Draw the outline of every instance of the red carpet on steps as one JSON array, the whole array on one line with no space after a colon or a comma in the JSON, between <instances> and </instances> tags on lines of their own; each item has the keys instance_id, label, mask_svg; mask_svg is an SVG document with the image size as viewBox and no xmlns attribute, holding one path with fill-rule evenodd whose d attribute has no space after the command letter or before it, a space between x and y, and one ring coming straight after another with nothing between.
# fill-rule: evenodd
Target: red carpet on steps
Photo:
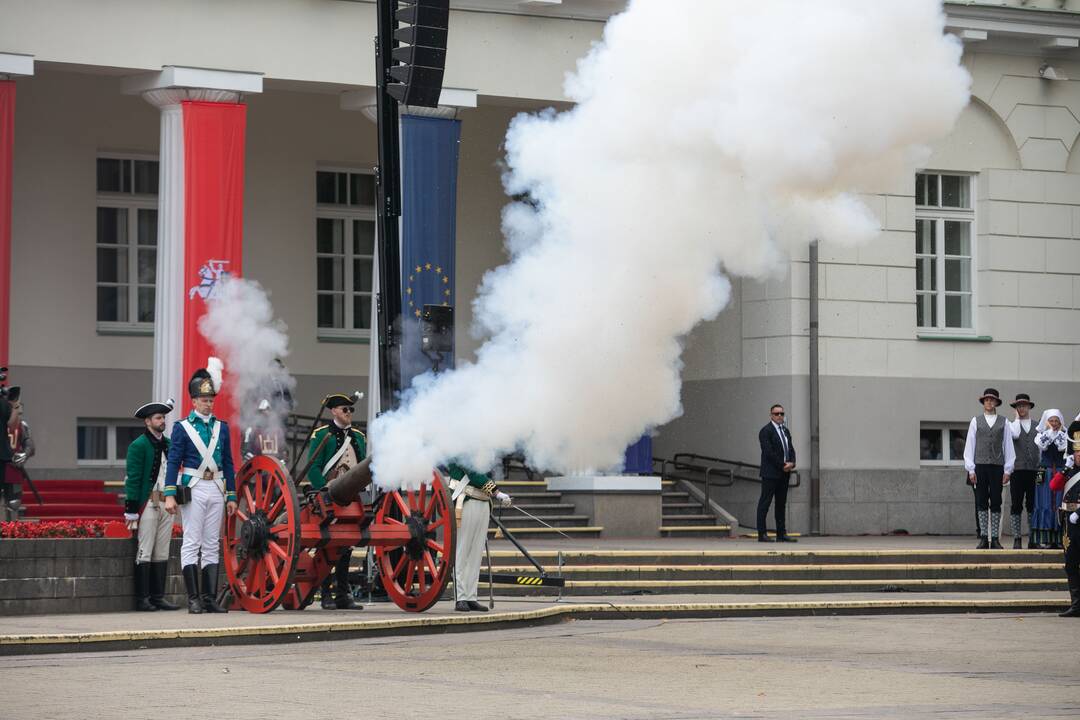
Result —
<instances>
[{"instance_id":1,"label":"red carpet on steps","mask_svg":"<svg viewBox=\"0 0 1080 720\"><path fill-rule=\"evenodd\" d=\"M24 479L22 500L26 510L25 519L39 518L53 520L98 519L112 520L123 518L123 508L118 495L105 490L104 480L36 480L35 485L41 496L41 505Z\"/></svg>"}]
</instances>

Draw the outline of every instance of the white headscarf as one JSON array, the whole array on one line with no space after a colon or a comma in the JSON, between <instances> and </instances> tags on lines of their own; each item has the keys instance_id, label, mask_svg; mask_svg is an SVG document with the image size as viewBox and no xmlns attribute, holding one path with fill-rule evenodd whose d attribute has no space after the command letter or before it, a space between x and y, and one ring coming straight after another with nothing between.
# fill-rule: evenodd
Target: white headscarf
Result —
<instances>
[{"instance_id":1,"label":"white headscarf","mask_svg":"<svg viewBox=\"0 0 1080 720\"><path fill-rule=\"evenodd\" d=\"M1043 411L1040 421L1037 427L1037 432L1045 432L1048 428L1048 421L1049 417L1056 416L1059 420L1061 426L1061 430L1065 431L1065 426L1064 417L1059 409L1048 409Z\"/></svg>"}]
</instances>

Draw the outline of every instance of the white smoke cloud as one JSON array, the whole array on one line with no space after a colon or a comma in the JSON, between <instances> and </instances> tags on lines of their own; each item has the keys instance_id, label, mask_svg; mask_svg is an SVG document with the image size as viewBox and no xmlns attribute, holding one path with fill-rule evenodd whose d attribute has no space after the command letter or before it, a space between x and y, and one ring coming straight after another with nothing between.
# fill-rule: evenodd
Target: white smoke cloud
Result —
<instances>
[{"instance_id":1,"label":"white smoke cloud","mask_svg":"<svg viewBox=\"0 0 1080 720\"><path fill-rule=\"evenodd\" d=\"M229 276L220 282L216 291L209 299L207 311L198 322L199 331L223 357L230 385L227 389L235 400L240 428L254 427L263 430L279 431L289 410L288 401L296 383L280 361L288 354L287 326L280 320L275 320L272 306L267 294L258 282ZM271 413L258 412L259 402L264 399L271 403Z\"/></svg>"},{"instance_id":2,"label":"white smoke cloud","mask_svg":"<svg viewBox=\"0 0 1080 720\"><path fill-rule=\"evenodd\" d=\"M455 457L476 468L489 468L501 453L520 448L535 466L566 471L615 468L621 463L625 447L645 431L680 415L681 338L699 322L715 318L730 298L729 274L761 278L782 269L793 249L819 237L845 245L870 240L880 231L877 219L854 193L894 186L928 156L925 144L948 133L968 100L970 77L960 64L961 44L944 33L944 17L938 0L758 0L749 3L718 0L637 0L607 24L604 36L566 81L566 93L578 104L569 111L517 116L506 135L506 193L528 195L533 203L512 203L502 214L510 263L487 273L475 304L477 325L489 337L473 363L437 378L419 378L401 409L378 418L372 428L376 479L382 486L416 485L432 465Z\"/></svg>"}]
</instances>

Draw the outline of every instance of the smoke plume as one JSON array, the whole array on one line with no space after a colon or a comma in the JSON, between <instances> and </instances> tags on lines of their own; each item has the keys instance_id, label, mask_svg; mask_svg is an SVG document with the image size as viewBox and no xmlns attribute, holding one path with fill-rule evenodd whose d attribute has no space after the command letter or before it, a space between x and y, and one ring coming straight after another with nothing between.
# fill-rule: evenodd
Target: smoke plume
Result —
<instances>
[{"instance_id":1,"label":"smoke plume","mask_svg":"<svg viewBox=\"0 0 1080 720\"><path fill-rule=\"evenodd\" d=\"M234 399L241 430L250 427L266 431L280 431L290 409L291 395L296 383L280 360L288 354L287 326L280 320L275 320L272 306L266 292L258 282L229 276L221 281L216 291L208 300L207 312L199 319L198 329L223 357L230 385L227 389ZM270 413L260 413L257 408L263 398L270 403Z\"/></svg>"},{"instance_id":2,"label":"smoke plume","mask_svg":"<svg viewBox=\"0 0 1080 720\"><path fill-rule=\"evenodd\" d=\"M761 0L737 3L724 0L632 0L626 11L610 20L600 41L566 80L566 93L577 104L569 111L516 116L506 136L506 193L529 198L506 206L502 221L510 263L487 273L475 304L478 329L488 337L473 363L436 378L418 378L399 409L372 424L376 479L383 487L416 486L432 465L454 459L484 470L504 452L521 449L534 466L565 471L617 468L630 441L680 414L681 339L699 322L715 318L730 299L729 275L765 277L782 269L792 250L818 237L843 245L871 240L880 231L878 220L855 192L877 192L907 181L928 154L925 144L948 133L968 100L970 77L960 64L962 45L944 32L944 17L938 0Z\"/></svg>"}]
</instances>

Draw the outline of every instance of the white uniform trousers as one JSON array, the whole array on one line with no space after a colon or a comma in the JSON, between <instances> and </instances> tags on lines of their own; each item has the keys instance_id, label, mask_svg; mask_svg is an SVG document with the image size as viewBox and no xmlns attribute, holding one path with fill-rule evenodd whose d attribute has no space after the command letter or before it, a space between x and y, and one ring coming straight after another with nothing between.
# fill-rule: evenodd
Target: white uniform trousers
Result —
<instances>
[{"instance_id":1,"label":"white uniform trousers","mask_svg":"<svg viewBox=\"0 0 1080 720\"><path fill-rule=\"evenodd\" d=\"M157 508L149 501L139 518L137 534L138 544L136 563L159 562L168 560L173 524L173 516L165 512L163 502Z\"/></svg>"},{"instance_id":2,"label":"white uniform trousers","mask_svg":"<svg viewBox=\"0 0 1080 720\"><path fill-rule=\"evenodd\" d=\"M201 551L201 567L219 563L219 548L225 505L225 498L215 482L203 479L191 488L191 501L181 506L183 530L183 540L181 550L181 562L182 568L198 562Z\"/></svg>"},{"instance_id":3,"label":"white uniform trousers","mask_svg":"<svg viewBox=\"0 0 1080 720\"><path fill-rule=\"evenodd\" d=\"M455 557L455 571L454 576L456 601L476 601L478 580L489 522L491 505L488 501L466 498L463 503L460 527L458 529Z\"/></svg>"}]
</instances>

